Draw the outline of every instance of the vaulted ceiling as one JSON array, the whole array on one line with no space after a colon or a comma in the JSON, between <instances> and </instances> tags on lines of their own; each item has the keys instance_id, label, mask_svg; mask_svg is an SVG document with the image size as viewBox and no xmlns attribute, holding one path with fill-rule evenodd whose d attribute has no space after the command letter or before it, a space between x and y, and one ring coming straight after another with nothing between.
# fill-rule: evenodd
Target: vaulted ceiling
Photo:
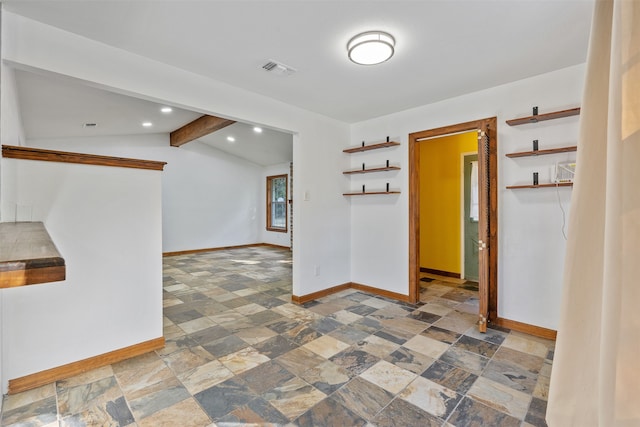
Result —
<instances>
[{"instance_id":1,"label":"vaulted ceiling","mask_svg":"<svg viewBox=\"0 0 640 427\"><path fill-rule=\"evenodd\" d=\"M27 71L15 70L17 89L23 124L27 138L32 140L36 139L136 135L154 133L169 134L173 131L201 117L200 113L173 107L170 114L161 113L161 108L169 106L110 92L56 76L35 74ZM292 160L292 135L266 128L259 133L254 132L254 126L244 123L235 123L217 132L211 133L196 139L215 148L264 166L289 162ZM153 125L145 129L141 124L147 121ZM92 122L95 126L83 126ZM226 140L232 136L233 141Z\"/></svg>"}]
</instances>

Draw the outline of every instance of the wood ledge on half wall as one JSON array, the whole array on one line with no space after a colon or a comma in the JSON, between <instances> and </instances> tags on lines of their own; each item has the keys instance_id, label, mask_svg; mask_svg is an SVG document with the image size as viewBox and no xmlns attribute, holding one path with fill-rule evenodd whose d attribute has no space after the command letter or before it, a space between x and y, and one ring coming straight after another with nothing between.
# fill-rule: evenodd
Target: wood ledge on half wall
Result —
<instances>
[{"instance_id":1,"label":"wood ledge on half wall","mask_svg":"<svg viewBox=\"0 0 640 427\"><path fill-rule=\"evenodd\" d=\"M42 222L6 222L0 224L0 288L8 288L29 285L63 281L66 277L66 269L65 260L61 256Z\"/></svg>"},{"instance_id":2,"label":"wood ledge on half wall","mask_svg":"<svg viewBox=\"0 0 640 427\"><path fill-rule=\"evenodd\" d=\"M72 152L59 151L20 146L2 145L2 157L15 159L47 161L53 162L83 164L90 165L131 168L162 171L166 162L128 158L98 155Z\"/></svg>"}]
</instances>

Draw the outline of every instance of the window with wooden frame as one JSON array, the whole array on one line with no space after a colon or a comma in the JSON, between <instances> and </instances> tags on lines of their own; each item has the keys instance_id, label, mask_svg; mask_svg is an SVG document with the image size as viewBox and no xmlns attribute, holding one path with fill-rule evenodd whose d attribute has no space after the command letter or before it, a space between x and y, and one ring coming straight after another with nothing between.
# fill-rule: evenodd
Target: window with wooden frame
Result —
<instances>
[{"instance_id":1,"label":"window with wooden frame","mask_svg":"<svg viewBox=\"0 0 640 427\"><path fill-rule=\"evenodd\" d=\"M283 232L288 232L287 198L288 180L288 175L284 174L282 175L268 176L266 179L266 197L267 203L266 207L267 215L267 224L266 228L268 231Z\"/></svg>"}]
</instances>

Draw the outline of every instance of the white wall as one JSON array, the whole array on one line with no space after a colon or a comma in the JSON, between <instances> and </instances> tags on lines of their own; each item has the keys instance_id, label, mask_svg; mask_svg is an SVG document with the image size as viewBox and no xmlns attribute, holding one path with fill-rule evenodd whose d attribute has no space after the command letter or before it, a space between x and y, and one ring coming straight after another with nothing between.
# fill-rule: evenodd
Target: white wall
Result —
<instances>
[{"instance_id":1,"label":"white wall","mask_svg":"<svg viewBox=\"0 0 640 427\"><path fill-rule=\"evenodd\" d=\"M14 70L0 62L0 145L21 145L24 140L24 132L21 119L19 113L19 107L16 95L16 87ZM1 207L3 204L2 199L16 200L16 192L15 177L2 168L2 162L0 162L0 194L0 221L4 221L6 216ZM6 378L3 360L2 325L6 324L3 307L4 303L3 292L0 290L0 385L5 383ZM8 180L3 180L3 175L11 176ZM11 206L16 206L14 202ZM12 216L16 213L12 211ZM0 409L2 405L0 402Z\"/></svg>"},{"instance_id":2,"label":"white wall","mask_svg":"<svg viewBox=\"0 0 640 427\"><path fill-rule=\"evenodd\" d=\"M167 162L162 177L162 230L163 252L168 252L249 244L262 242L261 221L264 216L262 179L263 167L196 141L191 142L178 148L169 146L169 134L153 134L149 135L130 135L107 137L53 139L28 139L27 145L33 147L163 161Z\"/></svg>"},{"instance_id":3,"label":"white wall","mask_svg":"<svg viewBox=\"0 0 640 427\"><path fill-rule=\"evenodd\" d=\"M0 106L2 110L1 122L1 132L2 144L19 146L24 144L25 139L25 135L20 114L20 108L17 97L17 88L15 78L15 73L13 69L4 64L0 64L1 70L2 82L0 94Z\"/></svg>"},{"instance_id":4,"label":"white wall","mask_svg":"<svg viewBox=\"0 0 640 427\"><path fill-rule=\"evenodd\" d=\"M14 145L19 146L24 144L25 138L24 131L20 114L20 110L17 98L15 76L14 70L4 64L0 64L1 69L0 100L0 143L3 145ZM15 210L16 188L14 179L3 180L2 176L6 174L0 174L0 187L3 189L0 193L0 206L4 206L3 200L9 201L7 208L11 206L13 210L0 209L0 221L14 220L15 216Z\"/></svg>"},{"instance_id":5,"label":"white wall","mask_svg":"<svg viewBox=\"0 0 640 427\"><path fill-rule=\"evenodd\" d=\"M295 221L293 264L293 293L303 295L350 281L350 265L349 204L342 195L344 183L340 171L348 164L341 151L349 139L349 126L345 124L305 110L192 73L81 37L5 11L3 15L3 60L17 67L42 72L53 72L123 93L151 100L170 103L183 108L251 123L260 124L293 133L294 191L293 197ZM300 195L307 190L312 197L304 203ZM314 275L314 265L320 266L320 275Z\"/></svg>"},{"instance_id":6,"label":"white wall","mask_svg":"<svg viewBox=\"0 0 640 427\"><path fill-rule=\"evenodd\" d=\"M43 222L66 263L66 281L2 290L4 301L2 330L4 379L11 379L104 353L162 336L161 193L161 172L135 169L21 160L2 158L2 170L13 169L16 175L18 202L33 207L33 220Z\"/></svg>"},{"instance_id":7,"label":"white wall","mask_svg":"<svg viewBox=\"0 0 640 427\"><path fill-rule=\"evenodd\" d=\"M399 197L387 196L352 197L351 204L351 275L352 281L404 294L408 292L408 133L495 116L498 120L498 204L499 238L498 261L498 311L500 317L549 328L556 329L558 321L565 242L561 234L562 218L557 195L568 213L571 189L560 189L506 190L505 185L531 182L532 171L539 171L541 181L548 180L548 168L556 162L576 157L569 154L518 159L507 159L504 153L531 150L532 139L539 139L540 149L577 144L578 118L574 117L536 124L511 127L505 124L506 119L530 115L532 106L539 106L541 113L580 106L584 76L584 65L579 65L543 75L352 125L350 145L358 145L363 139L369 142L382 141L386 135L400 138L401 147L382 150L366 157L367 162L380 163L387 158L401 163L402 171L390 178L392 187L398 187L403 191ZM360 167L365 156L350 155L351 167ZM365 176L367 181L381 186L386 178Z\"/></svg>"},{"instance_id":8,"label":"white wall","mask_svg":"<svg viewBox=\"0 0 640 427\"><path fill-rule=\"evenodd\" d=\"M263 168L261 180L261 203L262 215L260 215L260 222L261 242L281 246L290 247L291 243L290 238L291 226L290 222L289 211L287 213L287 217L288 225L286 233L269 231L266 228L266 203L267 199L266 188L266 177L276 175L288 175L288 184L291 184L290 169L290 163L282 163L282 164L267 166ZM291 194L288 194L288 199L291 199ZM288 204L288 210L292 207Z\"/></svg>"}]
</instances>

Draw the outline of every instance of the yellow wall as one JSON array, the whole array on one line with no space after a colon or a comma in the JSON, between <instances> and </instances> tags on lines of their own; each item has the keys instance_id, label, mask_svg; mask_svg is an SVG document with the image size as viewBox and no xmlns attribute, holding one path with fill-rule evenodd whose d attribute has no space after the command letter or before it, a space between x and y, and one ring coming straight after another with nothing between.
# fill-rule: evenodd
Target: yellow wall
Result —
<instances>
[{"instance_id":1,"label":"yellow wall","mask_svg":"<svg viewBox=\"0 0 640 427\"><path fill-rule=\"evenodd\" d=\"M420 159L419 179L420 191L420 266L427 268L456 273L460 273L461 258L460 254L461 226L461 153L477 152L477 132L470 132L424 141L418 144Z\"/></svg>"}]
</instances>

